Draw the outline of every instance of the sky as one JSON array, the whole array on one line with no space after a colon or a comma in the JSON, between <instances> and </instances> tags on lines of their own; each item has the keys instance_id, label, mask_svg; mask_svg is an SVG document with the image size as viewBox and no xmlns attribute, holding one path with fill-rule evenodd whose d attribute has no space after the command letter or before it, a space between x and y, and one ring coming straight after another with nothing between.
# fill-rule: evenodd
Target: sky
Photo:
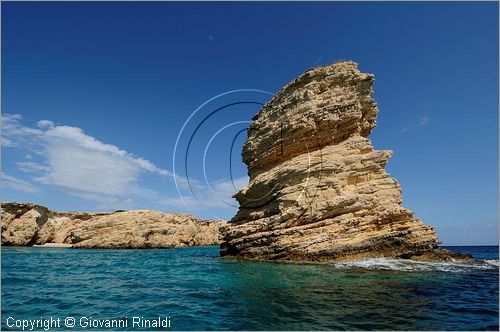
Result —
<instances>
[{"instance_id":1,"label":"sky","mask_svg":"<svg viewBox=\"0 0 500 332\"><path fill-rule=\"evenodd\" d=\"M330 64L340 59L351 59L359 63L360 70L375 74L374 97L379 107L378 124L370 136L376 149L387 149L395 151L386 169L403 186L403 204L426 223L434 225L444 245L498 245L498 72L498 2L383 3L335 2L299 3L242 3L94 2L66 3L2 2L1 42L2 50L2 152L2 201L29 201L62 211L104 211L139 208L191 213L202 218L231 219L238 205L230 196L249 179L240 154L252 116L283 86L311 67Z\"/></svg>"}]
</instances>

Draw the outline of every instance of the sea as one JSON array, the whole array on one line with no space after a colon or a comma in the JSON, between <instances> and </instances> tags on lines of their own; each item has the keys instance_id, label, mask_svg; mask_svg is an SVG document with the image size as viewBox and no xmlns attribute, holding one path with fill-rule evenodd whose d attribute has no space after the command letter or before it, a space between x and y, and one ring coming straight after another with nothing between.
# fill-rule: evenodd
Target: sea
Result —
<instances>
[{"instance_id":1,"label":"sea","mask_svg":"<svg viewBox=\"0 0 500 332\"><path fill-rule=\"evenodd\" d=\"M373 259L358 262L323 265L291 264L247 261L219 257L218 246L151 250L102 250L34 247L1 247L1 326L3 330L59 330L331 330L499 330L499 246L446 247L451 250L470 254L486 261L486 265L476 265L453 263L422 263L403 260Z\"/></svg>"}]
</instances>

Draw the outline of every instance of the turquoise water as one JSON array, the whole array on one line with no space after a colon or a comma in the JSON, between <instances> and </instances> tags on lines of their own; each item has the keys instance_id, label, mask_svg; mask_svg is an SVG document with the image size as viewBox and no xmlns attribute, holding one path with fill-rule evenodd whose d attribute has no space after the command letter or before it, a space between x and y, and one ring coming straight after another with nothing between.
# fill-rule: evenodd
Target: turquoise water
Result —
<instances>
[{"instance_id":1,"label":"turquoise water","mask_svg":"<svg viewBox=\"0 0 500 332\"><path fill-rule=\"evenodd\" d=\"M456 264L421 264L390 260L372 260L354 264L322 265L301 265L252 262L218 258L218 247L201 247L164 250L97 250L50 248L2 247L2 329L9 329L6 319L37 319L74 317L78 325L80 318L85 317L99 320L141 316L147 319L170 316L171 330L313 330L322 329L345 330L373 329L380 330L498 330L498 281L498 247L466 247L450 249L471 253L478 258L488 259L491 265L479 267Z\"/></svg>"}]
</instances>

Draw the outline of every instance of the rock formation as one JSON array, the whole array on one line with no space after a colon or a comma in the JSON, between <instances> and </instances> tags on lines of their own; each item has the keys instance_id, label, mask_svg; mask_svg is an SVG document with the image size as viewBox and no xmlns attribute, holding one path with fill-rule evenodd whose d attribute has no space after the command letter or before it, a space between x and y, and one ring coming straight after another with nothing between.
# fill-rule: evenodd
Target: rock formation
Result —
<instances>
[{"instance_id":1,"label":"rock formation","mask_svg":"<svg viewBox=\"0 0 500 332\"><path fill-rule=\"evenodd\" d=\"M434 230L413 216L413 212L401 206L402 198L400 185L384 169L393 151L374 150L371 141L367 138L376 124L378 109L372 95L373 75L360 72L355 62L348 61L310 69L282 89L254 116L242 154L250 179L248 188L242 189L234 196L240 204L238 213L223 230L223 241L221 245L221 255L255 259L273 260L329 262L382 256L419 259L449 259L449 251L438 248L438 240Z\"/></svg>"},{"instance_id":2,"label":"rock formation","mask_svg":"<svg viewBox=\"0 0 500 332\"><path fill-rule=\"evenodd\" d=\"M219 245L219 232L220 222L212 221L201 221L190 215L182 214L170 214L157 211L147 210L119 211L111 213L65 213L52 211L45 207L28 203L1 203L2 211L2 230L1 237L2 245L9 245L28 246L37 244L64 243L77 248L166 248L184 246Z\"/></svg>"}]
</instances>

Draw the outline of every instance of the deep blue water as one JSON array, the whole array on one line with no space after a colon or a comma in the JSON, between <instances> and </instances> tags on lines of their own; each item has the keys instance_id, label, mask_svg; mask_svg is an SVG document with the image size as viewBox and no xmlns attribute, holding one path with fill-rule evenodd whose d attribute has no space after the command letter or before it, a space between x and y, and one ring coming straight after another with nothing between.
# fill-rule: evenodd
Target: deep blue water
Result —
<instances>
[{"instance_id":1,"label":"deep blue water","mask_svg":"<svg viewBox=\"0 0 500 332\"><path fill-rule=\"evenodd\" d=\"M449 249L472 253L475 257L490 260L491 265L479 267L456 264L421 264L387 260L371 260L356 264L322 265L307 265L252 262L218 258L218 247L202 247L161 250L97 250L50 248L2 247L2 329L8 329L6 322L9 316L18 319L62 318L69 316L76 318L77 325L82 316L100 320L139 316L146 318L170 317L171 330L316 330L321 329L344 330L374 329L379 330L498 330L499 277L498 264L498 247L453 247Z\"/></svg>"}]
</instances>

